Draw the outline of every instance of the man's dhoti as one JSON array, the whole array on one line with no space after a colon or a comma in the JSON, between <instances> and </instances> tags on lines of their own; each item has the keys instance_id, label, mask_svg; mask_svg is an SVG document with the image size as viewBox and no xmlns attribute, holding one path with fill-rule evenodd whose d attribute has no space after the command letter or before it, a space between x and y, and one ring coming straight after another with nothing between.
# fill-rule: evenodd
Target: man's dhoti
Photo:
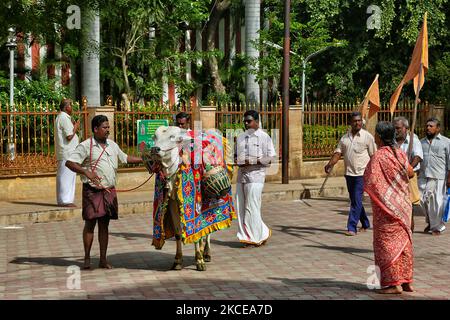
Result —
<instances>
[{"instance_id":1,"label":"man's dhoti","mask_svg":"<svg viewBox=\"0 0 450 320\"><path fill-rule=\"evenodd\" d=\"M114 220L118 219L118 203L117 196L115 188L102 189L98 189L91 186L87 183L84 182L82 192L82 214L83 220L91 220L101 218L105 216L109 218Z\"/></svg>"},{"instance_id":2,"label":"man's dhoti","mask_svg":"<svg viewBox=\"0 0 450 320\"><path fill-rule=\"evenodd\" d=\"M75 192L76 178L76 173L71 170L65 166L66 160L58 160L57 174L56 185L57 201L58 205L70 204L74 203Z\"/></svg>"},{"instance_id":3,"label":"man's dhoti","mask_svg":"<svg viewBox=\"0 0 450 320\"><path fill-rule=\"evenodd\" d=\"M237 183L236 198L236 206L238 217L238 231L237 236L241 243L260 245L271 236L271 231L262 220L261 213L262 192L264 184L262 183L244 183L246 184Z\"/></svg>"},{"instance_id":4,"label":"man's dhoti","mask_svg":"<svg viewBox=\"0 0 450 320\"><path fill-rule=\"evenodd\" d=\"M430 225L430 231L437 231L441 232L445 230L446 227L442 221L442 217L444 208L444 197L446 197L446 181L437 179L427 178L419 178L419 189L421 192L421 205L425 212Z\"/></svg>"}]
</instances>

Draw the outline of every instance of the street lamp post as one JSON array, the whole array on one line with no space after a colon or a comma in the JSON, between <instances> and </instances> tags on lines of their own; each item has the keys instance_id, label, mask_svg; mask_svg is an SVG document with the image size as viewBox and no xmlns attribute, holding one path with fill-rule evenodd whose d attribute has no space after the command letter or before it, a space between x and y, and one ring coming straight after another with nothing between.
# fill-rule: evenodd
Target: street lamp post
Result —
<instances>
[{"instance_id":1,"label":"street lamp post","mask_svg":"<svg viewBox=\"0 0 450 320\"><path fill-rule=\"evenodd\" d=\"M304 111L305 93L305 81L306 83L305 76L306 64L309 60L310 59L320 53L328 49L333 47L342 45L342 43L341 42L337 42L336 44L325 47L307 56L306 58L302 59L302 93L301 110Z\"/></svg>"},{"instance_id":2,"label":"street lamp post","mask_svg":"<svg viewBox=\"0 0 450 320\"><path fill-rule=\"evenodd\" d=\"M16 38L15 33L15 29L11 27L8 30L9 34L8 41L6 44L7 47L10 52L10 98L9 102L10 110L10 124L9 147L9 152L11 161L15 159L15 155L14 132L14 120L13 116L14 108L14 51L17 46Z\"/></svg>"},{"instance_id":3,"label":"street lamp post","mask_svg":"<svg viewBox=\"0 0 450 320\"><path fill-rule=\"evenodd\" d=\"M288 184L289 182L289 132L288 128L289 118L289 81L290 59L290 12L291 0L285 0L284 11L284 32L283 55L283 72L282 85L283 89L282 122L282 184Z\"/></svg>"}]
</instances>

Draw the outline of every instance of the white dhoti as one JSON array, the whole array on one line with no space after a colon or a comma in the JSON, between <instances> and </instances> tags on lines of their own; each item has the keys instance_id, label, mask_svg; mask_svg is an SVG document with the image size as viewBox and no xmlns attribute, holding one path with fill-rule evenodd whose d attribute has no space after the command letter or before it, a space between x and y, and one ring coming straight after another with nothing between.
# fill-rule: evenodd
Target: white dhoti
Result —
<instances>
[{"instance_id":1,"label":"white dhoti","mask_svg":"<svg viewBox=\"0 0 450 320\"><path fill-rule=\"evenodd\" d=\"M237 183L236 198L236 209L238 217L238 231L237 236L240 242L248 244L260 245L271 236L271 231L263 221L261 215L261 208L262 192L264 183Z\"/></svg>"},{"instance_id":2,"label":"white dhoti","mask_svg":"<svg viewBox=\"0 0 450 320\"><path fill-rule=\"evenodd\" d=\"M442 217L444 208L444 199L446 196L446 180L442 180L429 178L420 178L418 182L419 182L419 189L421 193L421 205L424 210L427 217L427 222L429 222L431 231L437 231L441 232L446 229L445 225L442 221Z\"/></svg>"},{"instance_id":3,"label":"white dhoti","mask_svg":"<svg viewBox=\"0 0 450 320\"><path fill-rule=\"evenodd\" d=\"M72 171L65 166L66 160L58 160L57 174L56 181L56 185L57 201L58 205L62 205L74 203L75 192L76 178L76 173Z\"/></svg>"}]
</instances>

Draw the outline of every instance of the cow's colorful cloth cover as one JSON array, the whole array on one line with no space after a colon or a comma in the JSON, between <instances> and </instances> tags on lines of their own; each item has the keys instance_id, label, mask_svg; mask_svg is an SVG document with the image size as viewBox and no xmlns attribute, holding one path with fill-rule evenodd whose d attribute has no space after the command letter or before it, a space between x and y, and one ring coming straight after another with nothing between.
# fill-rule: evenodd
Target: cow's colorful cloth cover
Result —
<instances>
[{"instance_id":1,"label":"cow's colorful cloth cover","mask_svg":"<svg viewBox=\"0 0 450 320\"><path fill-rule=\"evenodd\" d=\"M231 192L224 197L216 199L206 199L202 198L201 186L202 174L207 166L220 164L227 168L229 173L231 167L227 166L225 162L224 152L226 143L226 139L222 139L215 131L207 131L202 134L202 151L203 164L197 165L192 165L183 161L180 165L176 184L177 188L177 197L180 213L180 218L182 226L182 237L183 243L190 243L197 242L203 237L215 231L230 228L232 220L237 218L235 211ZM168 212L168 198L164 191L165 185L164 177L160 174L156 174L153 212L153 244L157 250L163 247L165 240L175 236L173 226L169 223L170 219ZM194 152L191 152L190 158L193 164L194 156Z\"/></svg>"}]
</instances>

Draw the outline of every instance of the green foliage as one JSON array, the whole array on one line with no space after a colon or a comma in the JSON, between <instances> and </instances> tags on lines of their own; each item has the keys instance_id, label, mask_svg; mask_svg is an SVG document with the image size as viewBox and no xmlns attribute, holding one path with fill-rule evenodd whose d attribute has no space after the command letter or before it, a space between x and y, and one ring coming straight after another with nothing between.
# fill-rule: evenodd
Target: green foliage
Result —
<instances>
[{"instance_id":1,"label":"green foliage","mask_svg":"<svg viewBox=\"0 0 450 320\"><path fill-rule=\"evenodd\" d=\"M249 71L248 66L257 64L243 56L236 56L233 61L219 52L198 53L192 52L182 53L181 46L186 28L196 31L205 27L210 13L216 1L206 0L45 0L39 1L15 0L0 2L0 42L6 42L8 27L15 26L18 32L32 35L42 43L54 42L60 45L64 52L61 60L79 66L83 50L101 50L101 82L110 84L107 94L112 94L117 99L126 91L134 101L155 99L161 97L163 77L177 85L181 92L181 99L186 100L201 85L214 97L214 90L205 66L195 68L201 74L189 82L184 76L185 64L200 58L205 62L212 54L219 58L219 72L228 96L215 97L223 101L245 101L244 75ZM450 13L449 0L381 0L375 3L370 0L291 0L291 50L297 54L291 56L290 83L292 97L299 97L301 92L302 59L327 46L342 42L342 46L329 49L312 58L306 65L306 101L347 102L362 98L375 75L380 74L381 101L387 101L408 67L415 42L421 26L424 12L428 12L429 47L430 67L420 99L433 103L438 102L449 103L450 34L448 24ZM283 46L283 0L266 0L261 3L265 18L271 27L260 31L260 42L254 44L262 53L258 62L257 78L260 84L270 79L270 97L275 101L279 95L282 63L282 51L266 45L264 40ZM84 42L82 31L66 29L67 7L73 4L84 10L89 7L100 9L102 47L96 48ZM382 9L380 30L367 30L366 23L369 16L365 11L370 4L377 4ZM243 18L244 0L232 0L232 16ZM0 52L0 70L7 70L7 51L4 47ZM408 84L405 88L401 99L413 97L412 85ZM155 38L151 40L149 36L150 27L155 28ZM49 95L33 93L40 99ZM46 85L41 83L39 87L45 92ZM122 59L125 63L126 71L122 67ZM3 89L0 94L6 96Z\"/></svg>"},{"instance_id":2,"label":"green foliage","mask_svg":"<svg viewBox=\"0 0 450 320\"><path fill-rule=\"evenodd\" d=\"M341 137L348 131L348 126L342 125L337 126L313 125L303 125L303 140L304 144L309 146L316 145L316 146L329 145L335 146L338 142Z\"/></svg>"},{"instance_id":3,"label":"green foliage","mask_svg":"<svg viewBox=\"0 0 450 320\"><path fill-rule=\"evenodd\" d=\"M429 86L434 88L435 95L433 100L438 103L447 102L450 106L450 52L444 52L442 59L436 61L434 68L430 68L428 76L430 82Z\"/></svg>"},{"instance_id":4,"label":"green foliage","mask_svg":"<svg viewBox=\"0 0 450 320\"><path fill-rule=\"evenodd\" d=\"M357 98L361 100L376 74L380 74L380 91L382 100L387 101L405 73L410 62L414 45L421 27L424 13L428 10L430 73L421 92L421 99L432 102L443 101L450 102L446 93L450 92L448 81L448 56L450 52L450 34L448 26L449 9L448 0L383 0L378 3L369 0L357 1L333 0L291 0L291 50L298 55L291 55L290 83L292 96L299 97L301 88L302 58L339 40L344 43L342 47L329 49L312 58L306 66L306 85L307 101L354 102ZM279 84L282 65L282 50L271 48L262 42L267 41L283 46L283 2L272 0L264 2L267 8L264 15L270 22L270 28L261 31L261 41L256 45L263 53L259 60L260 66L257 78L261 81L268 78ZM381 30L367 30L366 23L369 16L365 11L370 4L377 4L381 9ZM413 98L412 84L407 84L401 98Z\"/></svg>"},{"instance_id":5,"label":"green foliage","mask_svg":"<svg viewBox=\"0 0 450 320\"><path fill-rule=\"evenodd\" d=\"M14 81L14 99L15 103L27 103L25 102L34 103L55 103L59 104L62 98L69 96L68 88L60 87L56 86L57 79L44 80L26 81L18 80L17 77ZM0 103L4 105L9 102L9 78L6 77L5 73L0 71Z\"/></svg>"}]
</instances>

